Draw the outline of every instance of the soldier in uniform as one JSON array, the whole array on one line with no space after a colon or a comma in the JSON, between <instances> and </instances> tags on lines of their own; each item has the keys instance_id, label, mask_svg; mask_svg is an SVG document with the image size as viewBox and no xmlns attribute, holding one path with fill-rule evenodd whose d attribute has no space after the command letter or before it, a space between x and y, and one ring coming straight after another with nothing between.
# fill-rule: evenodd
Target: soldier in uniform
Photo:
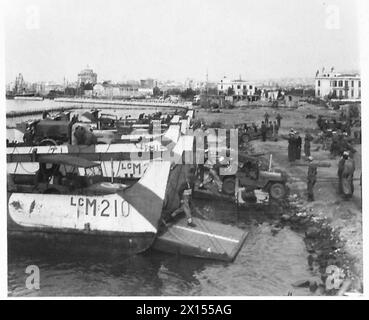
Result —
<instances>
[{"instance_id":1,"label":"soldier in uniform","mask_svg":"<svg viewBox=\"0 0 369 320\"><path fill-rule=\"evenodd\" d=\"M261 126L262 141L264 142L266 141L267 127L265 123L264 122L263 120Z\"/></svg>"},{"instance_id":2,"label":"soldier in uniform","mask_svg":"<svg viewBox=\"0 0 369 320\"><path fill-rule=\"evenodd\" d=\"M204 165L204 167L208 169L209 171L208 175L207 177L203 179L202 183L200 183L199 187L200 189L204 189L206 184L207 184L213 181L217 186L219 194L220 193L222 192L222 181L218 174L219 169L221 165L220 162L224 160L224 158L220 157L218 162L218 160L214 162L211 158L207 159Z\"/></svg>"},{"instance_id":3,"label":"soldier in uniform","mask_svg":"<svg viewBox=\"0 0 369 320\"><path fill-rule=\"evenodd\" d=\"M354 173L355 169L355 164L354 160L349 157L349 152L345 151L338 165L339 188L339 193L343 195L345 200L346 200L352 197L354 191L353 178Z\"/></svg>"},{"instance_id":4,"label":"soldier in uniform","mask_svg":"<svg viewBox=\"0 0 369 320\"><path fill-rule=\"evenodd\" d=\"M192 192L194 182L193 179L194 179L193 170L191 169L189 173L186 177L186 179L180 186L178 190L178 195L180 200L180 204L179 208L178 208L171 213L171 218L175 217L179 214L184 212L186 216L187 220L187 225L192 227L196 227L197 226L193 223L191 206Z\"/></svg>"},{"instance_id":5,"label":"soldier in uniform","mask_svg":"<svg viewBox=\"0 0 369 320\"><path fill-rule=\"evenodd\" d=\"M301 159L301 154L302 140L301 136L296 131L297 136L296 141L296 159L299 160Z\"/></svg>"},{"instance_id":6,"label":"soldier in uniform","mask_svg":"<svg viewBox=\"0 0 369 320\"><path fill-rule=\"evenodd\" d=\"M310 134L306 134L305 136L304 143L304 149L305 157L307 157L308 158L311 154L310 150L311 146L311 142L310 144L311 138Z\"/></svg>"},{"instance_id":7,"label":"soldier in uniform","mask_svg":"<svg viewBox=\"0 0 369 320\"><path fill-rule=\"evenodd\" d=\"M276 117L276 118L278 124L279 129L281 125L281 122L282 116L278 113Z\"/></svg>"},{"instance_id":8,"label":"soldier in uniform","mask_svg":"<svg viewBox=\"0 0 369 320\"><path fill-rule=\"evenodd\" d=\"M307 176L307 187L308 201L314 201L314 194L313 189L316 182L317 172L317 165L313 162L313 158L311 155L308 159L309 162Z\"/></svg>"},{"instance_id":9,"label":"soldier in uniform","mask_svg":"<svg viewBox=\"0 0 369 320\"><path fill-rule=\"evenodd\" d=\"M292 128L289 134L288 145L288 158L290 162L292 162L296 160L296 140L295 133Z\"/></svg>"}]
</instances>

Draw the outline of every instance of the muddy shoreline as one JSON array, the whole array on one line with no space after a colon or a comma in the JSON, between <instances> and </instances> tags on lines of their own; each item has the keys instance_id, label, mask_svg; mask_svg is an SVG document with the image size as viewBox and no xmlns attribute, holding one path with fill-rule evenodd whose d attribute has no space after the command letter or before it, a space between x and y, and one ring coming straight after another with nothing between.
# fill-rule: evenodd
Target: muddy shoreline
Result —
<instances>
[{"instance_id":1,"label":"muddy shoreline","mask_svg":"<svg viewBox=\"0 0 369 320\"><path fill-rule=\"evenodd\" d=\"M319 217L313 214L302 204L303 202L300 197L295 194L290 196L288 208L278 218L274 226L275 233L283 228L288 226L294 231L304 235L304 240L306 248L309 253L308 260L309 269L315 276L310 279L301 279L301 281L293 284L293 286L300 287L309 287L310 291L317 295L341 295L348 291L362 293L363 289L361 280L357 270L355 268L354 259L345 249L345 241L340 234L340 230L335 228L328 222L326 218Z\"/></svg>"},{"instance_id":2,"label":"muddy shoreline","mask_svg":"<svg viewBox=\"0 0 369 320\"><path fill-rule=\"evenodd\" d=\"M260 140L252 141L243 146L239 146L241 152L273 154L273 168L284 170L291 179L289 183L290 193L288 200L282 206L275 204L265 209L264 213L257 217L251 216L259 224L265 222L273 226L272 233L276 234L284 228L289 228L293 231L302 235L308 252L308 264L313 277L292 283L293 287L302 287L309 288L312 295L342 295L346 292L358 294L363 293L362 272L362 234L361 215L362 217L360 186L356 182L354 198L350 201L343 201L337 193L336 172L338 159L334 158L317 143L312 143L312 153L314 158L331 164L330 168L319 168L318 175L323 180L315 186L316 198L314 202L307 202L305 194L306 190L306 167L297 167L287 161L287 140L280 138L276 141L261 142ZM305 117L310 114L318 114L334 116L338 112L308 104L304 104L296 110L291 110L284 108L258 108L254 109L238 108L230 110L225 109L216 114L200 109L197 114L196 119L205 119L206 124L229 128L240 123L260 123L266 111L273 119L278 112L283 117L280 135L287 134L290 128L297 128L302 135L307 132L318 134L316 120ZM355 145L358 151L355 160L357 164L357 175L361 173L361 145ZM332 182L325 182L327 176Z\"/></svg>"}]
</instances>

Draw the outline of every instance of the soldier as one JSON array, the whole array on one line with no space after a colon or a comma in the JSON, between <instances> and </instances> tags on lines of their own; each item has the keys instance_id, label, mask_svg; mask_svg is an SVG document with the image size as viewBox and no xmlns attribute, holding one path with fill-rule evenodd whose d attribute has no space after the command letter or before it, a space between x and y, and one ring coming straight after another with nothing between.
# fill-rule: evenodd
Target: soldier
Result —
<instances>
[{"instance_id":1,"label":"soldier","mask_svg":"<svg viewBox=\"0 0 369 320\"><path fill-rule=\"evenodd\" d=\"M295 133L292 128L289 134L288 145L288 158L290 162L292 162L296 160L296 140Z\"/></svg>"},{"instance_id":2,"label":"soldier","mask_svg":"<svg viewBox=\"0 0 369 320\"><path fill-rule=\"evenodd\" d=\"M25 132L23 136L23 140L25 144L25 145L30 146L33 144L33 140L34 134L33 136L32 128L30 127L28 127Z\"/></svg>"},{"instance_id":3,"label":"soldier","mask_svg":"<svg viewBox=\"0 0 369 320\"><path fill-rule=\"evenodd\" d=\"M296 131L297 136L296 141L296 159L299 160L301 159L301 153L302 143L302 139L300 135Z\"/></svg>"},{"instance_id":4,"label":"soldier","mask_svg":"<svg viewBox=\"0 0 369 320\"><path fill-rule=\"evenodd\" d=\"M279 130L279 126L277 122L278 121L274 121L273 123L276 136L278 135Z\"/></svg>"},{"instance_id":5,"label":"soldier","mask_svg":"<svg viewBox=\"0 0 369 320\"><path fill-rule=\"evenodd\" d=\"M341 158L338 163L338 169L337 173L339 181L338 188L338 192L340 195L343 194L342 183L342 174L344 167L345 162L348 158L348 153L346 152L344 152Z\"/></svg>"},{"instance_id":6,"label":"soldier","mask_svg":"<svg viewBox=\"0 0 369 320\"><path fill-rule=\"evenodd\" d=\"M304 143L304 149L305 157L310 157L311 153L310 154L311 143L310 145L311 138L310 134L306 134L305 136Z\"/></svg>"},{"instance_id":7,"label":"soldier","mask_svg":"<svg viewBox=\"0 0 369 320\"><path fill-rule=\"evenodd\" d=\"M50 116L49 112L45 110L44 110L42 114L42 119L45 119Z\"/></svg>"},{"instance_id":8,"label":"soldier","mask_svg":"<svg viewBox=\"0 0 369 320\"><path fill-rule=\"evenodd\" d=\"M218 188L218 192L221 193L222 191L222 181L219 176L218 173L218 169L220 168L220 164L219 161L223 161L225 159L222 157L220 157L219 160L214 163L211 159L207 159L204 165L209 171L208 177L203 179L202 183L200 183L199 187L200 189L204 189L206 184L211 182L214 181Z\"/></svg>"},{"instance_id":9,"label":"soldier","mask_svg":"<svg viewBox=\"0 0 369 320\"><path fill-rule=\"evenodd\" d=\"M281 125L281 119L283 119L279 113L278 113L276 117L277 122L278 124L279 129Z\"/></svg>"},{"instance_id":10,"label":"soldier","mask_svg":"<svg viewBox=\"0 0 369 320\"><path fill-rule=\"evenodd\" d=\"M339 189L339 193L343 194L345 200L347 200L353 196L354 188L353 181L353 177L355 169L355 163L353 159L349 157L349 152L347 151L346 150L343 154L342 158L339 163L338 168L339 183L340 185Z\"/></svg>"},{"instance_id":11,"label":"soldier","mask_svg":"<svg viewBox=\"0 0 369 320\"><path fill-rule=\"evenodd\" d=\"M307 175L307 185L308 201L314 201L314 194L313 189L316 182L317 171L317 167L315 163L313 161L313 157L311 156L310 155L308 159L309 163Z\"/></svg>"},{"instance_id":12,"label":"soldier","mask_svg":"<svg viewBox=\"0 0 369 320\"><path fill-rule=\"evenodd\" d=\"M195 227L197 226L193 223L191 207L191 203L192 189L188 181L186 181L186 183L182 185L179 189L178 193L181 200L180 199L181 206L175 210L171 215L173 218L179 214L180 213L184 212L186 216L187 220L187 225L192 226L190 227Z\"/></svg>"},{"instance_id":13,"label":"soldier","mask_svg":"<svg viewBox=\"0 0 369 320\"><path fill-rule=\"evenodd\" d=\"M331 155L335 157L336 156L339 154L340 144L340 139L336 131L333 131L332 134L332 142L330 147L330 151Z\"/></svg>"},{"instance_id":14,"label":"soldier","mask_svg":"<svg viewBox=\"0 0 369 320\"><path fill-rule=\"evenodd\" d=\"M263 120L261 126L262 141L264 142L266 141L267 127L265 123L264 122Z\"/></svg>"}]
</instances>

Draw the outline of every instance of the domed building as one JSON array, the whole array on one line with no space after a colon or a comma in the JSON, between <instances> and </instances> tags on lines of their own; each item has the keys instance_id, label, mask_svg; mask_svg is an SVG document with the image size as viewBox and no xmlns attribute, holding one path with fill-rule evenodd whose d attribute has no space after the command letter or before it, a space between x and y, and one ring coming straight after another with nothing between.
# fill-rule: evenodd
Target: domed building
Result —
<instances>
[{"instance_id":1,"label":"domed building","mask_svg":"<svg viewBox=\"0 0 369 320\"><path fill-rule=\"evenodd\" d=\"M97 83L97 74L93 72L94 71L87 66L87 68L81 71L78 75L78 85L80 85L82 83L86 84L88 83L93 85Z\"/></svg>"}]
</instances>

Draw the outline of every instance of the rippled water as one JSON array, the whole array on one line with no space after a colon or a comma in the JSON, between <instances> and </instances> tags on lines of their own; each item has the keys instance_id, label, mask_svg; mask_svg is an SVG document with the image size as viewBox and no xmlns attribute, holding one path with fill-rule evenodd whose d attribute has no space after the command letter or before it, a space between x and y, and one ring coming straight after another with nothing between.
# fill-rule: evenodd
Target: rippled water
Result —
<instances>
[{"instance_id":1,"label":"rippled water","mask_svg":"<svg viewBox=\"0 0 369 320\"><path fill-rule=\"evenodd\" d=\"M118 259L94 258L83 258L19 255L9 252L9 295L14 296L102 296L106 295L115 296L158 296L162 295L205 296L219 295L224 296L261 295L287 295L290 291L294 295L310 295L309 289L295 289L291 284L297 280L306 279L312 276L308 268L306 249L302 237L286 227L274 236L271 231L271 226L266 222L253 227L249 222L247 212L241 212L238 220L232 206L224 205L211 206L204 201L197 204L204 214L218 221L235 224L250 229L250 233L244 245L236 259L233 263L228 263L171 255L151 250L143 254ZM31 291L25 288L25 282L27 275L24 269L29 265L37 265L40 270L40 290Z\"/></svg>"}]
</instances>

